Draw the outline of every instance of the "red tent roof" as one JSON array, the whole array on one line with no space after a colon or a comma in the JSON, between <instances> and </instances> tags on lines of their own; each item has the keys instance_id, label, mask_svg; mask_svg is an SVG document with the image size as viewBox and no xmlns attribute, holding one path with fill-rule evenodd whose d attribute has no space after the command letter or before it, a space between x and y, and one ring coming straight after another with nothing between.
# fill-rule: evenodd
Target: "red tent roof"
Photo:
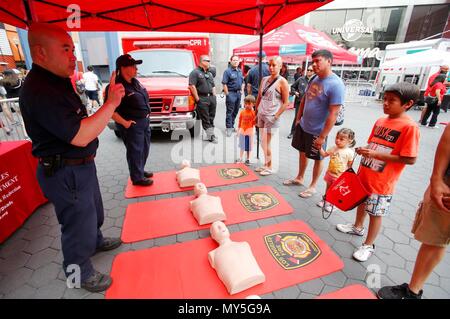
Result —
<instances>
[{"instance_id":1,"label":"red tent roof","mask_svg":"<svg viewBox=\"0 0 450 319\"><path fill-rule=\"evenodd\" d=\"M311 56L314 51L324 49L331 51L334 57L334 63L358 64L358 56L349 52L345 49L339 46L327 35L310 27L302 25L292 21L286 24L280 28L263 36L263 49L268 56L281 55L286 62L299 62L305 60L307 56ZM256 55L259 51L259 39L250 43L232 50L234 54L242 58L246 58L249 60L256 60Z\"/></svg>"},{"instance_id":2,"label":"red tent roof","mask_svg":"<svg viewBox=\"0 0 450 319\"><path fill-rule=\"evenodd\" d=\"M0 22L7 23L24 29L32 21L54 23L69 31L171 31L225 33L244 34L258 34L262 31L267 32L283 24L318 8L333 0L184 0L0 0ZM78 27L75 22L76 13L67 9L69 5L79 11L80 23ZM69 17L69 25L66 23ZM263 27L261 31L261 21Z\"/></svg>"}]
</instances>

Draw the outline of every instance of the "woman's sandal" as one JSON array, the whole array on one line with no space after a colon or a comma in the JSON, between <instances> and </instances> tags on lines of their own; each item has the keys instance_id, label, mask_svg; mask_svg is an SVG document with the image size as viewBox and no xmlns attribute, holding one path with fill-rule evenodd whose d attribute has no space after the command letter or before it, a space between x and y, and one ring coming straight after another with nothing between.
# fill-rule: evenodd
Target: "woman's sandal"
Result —
<instances>
[{"instance_id":1,"label":"woman's sandal","mask_svg":"<svg viewBox=\"0 0 450 319\"><path fill-rule=\"evenodd\" d=\"M288 179L283 182L283 185L288 186L296 185L298 186L302 186L303 184L299 181L295 179Z\"/></svg>"},{"instance_id":2,"label":"woman's sandal","mask_svg":"<svg viewBox=\"0 0 450 319\"><path fill-rule=\"evenodd\" d=\"M313 196L317 191L315 190L308 189L302 192L297 196L299 196L303 198L309 198Z\"/></svg>"}]
</instances>

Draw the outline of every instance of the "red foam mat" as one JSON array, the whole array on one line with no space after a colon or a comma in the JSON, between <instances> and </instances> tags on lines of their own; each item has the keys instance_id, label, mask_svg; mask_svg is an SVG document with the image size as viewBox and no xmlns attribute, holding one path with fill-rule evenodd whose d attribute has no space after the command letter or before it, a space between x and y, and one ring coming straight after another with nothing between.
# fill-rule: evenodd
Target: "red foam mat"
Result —
<instances>
[{"instance_id":1,"label":"red foam mat","mask_svg":"<svg viewBox=\"0 0 450 319\"><path fill-rule=\"evenodd\" d=\"M247 182L258 180L258 176L247 166L244 164L238 163L240 164L226 164L210 166L200 167L200 177L202 182L208 187L214 187ZM176 170L171 171L157 172L153 176L154 183L150 186L133 186L129 178L125 193L125 198L131 198L156 195L188 191L193 189L193 187L180 188L176 179ZM229 174L224 177L221 174L227 169L232 171L228 171L237 175L233 176Z\"/></svg>"},{"instance_id":2,"label":"red foam mat","mask_svg":"<svg viewBox=\"0 0 450 319\"><path fill-rule=\"evenodd\" d=\"M117 255L113 263L111 274L113 283L106 293L106 298L110 299L125 298L160 298L183 299L188 298L244 298L250 295L261 295L290 286L318 278L340 270L344 267L342 260L304 223L297 220L231 234L231 239L237 242L244 241L248 242L257 261L266 277L265 282L240 293L230 296L214 270L209 264L207 254L218 246L216 242L210 238L201 239L172 245L122 253ZM292 253L288 254L280 247L288 247ZM276 255L281 256L276 259Z\"/></svg>"},{"instance_id":3,"label":"red foam mat","mask_svg":"<svg viewBox=\"0 0 450 319\"><path fill-rule=\"evenodd\" d=\"M339 290L320 296L315 299L377 299L373 293L373 292L368 289L367 287L360 285L350 285L352 286L345 287Z\"/></svg>"},{"instance_id":4,"label":"red foam mat","mask_svg":"<svg viewBox=\"0 0 450 319\"><path fill-rule=\"evenodd\" d=\"M195 198L194 196L186 196L174 198L130 204L127 209L122 231L122 240L125 242L132 242L176 234L209 228L210 224L200 226L189 209L189 202ZM269 186L255 187L217 192L210 193L210 194L221 198L223 208L227 216L225 223L228 225L292 213L293 209L281 195L276 190ZM259 198L261 205L250 205L257 202Z\"/></svg>"}]
</instances>

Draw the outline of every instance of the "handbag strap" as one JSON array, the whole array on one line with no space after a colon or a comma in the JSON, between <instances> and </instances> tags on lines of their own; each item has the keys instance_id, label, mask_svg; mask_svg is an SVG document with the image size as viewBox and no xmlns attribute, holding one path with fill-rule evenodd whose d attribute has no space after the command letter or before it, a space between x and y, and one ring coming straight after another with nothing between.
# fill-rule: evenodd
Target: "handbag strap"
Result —
<instances>
[{"instance_id":1,"label":"handbag strap","mask_svg":"<svg viewBox=\"0 0 450 319\"><path fill-rule=\"evenodd\" d=\"M262 95L263 97L265 94L274 83L278 81L279 77L278 75L276 78L277 79L275 79L263 90Z\"/></svg>"}]
</instances>

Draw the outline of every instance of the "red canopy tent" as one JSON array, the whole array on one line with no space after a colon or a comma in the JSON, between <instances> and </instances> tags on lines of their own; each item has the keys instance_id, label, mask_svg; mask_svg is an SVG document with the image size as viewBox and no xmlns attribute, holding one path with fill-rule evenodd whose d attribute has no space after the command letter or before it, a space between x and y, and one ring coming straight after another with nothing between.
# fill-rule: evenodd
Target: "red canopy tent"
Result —
<instances>
[{"instance_id":1,"label":"red canopy tent","mask_svg":"<svg viewBox=\"0 0 450 319\"><path fill-rule=\"evenodd\" d=\"M341 64L358 64L358 56L349 52L343 48L339 46L327 35L310 27L304 26L293 21L286 24L280 28L263 36L263 49L268 56L273 56L278 55L282 56L284 62L301 63L315 51L321 49L326 49L332 52L334 59L334 63ZM248 61L254 61L259 50L259 40L250 43L232 50L234 54Z\"/></svg>"},{"instance_id":2,"label":"red canopy tent","mask_svg":"<svg viewBox=\"0 0 450 319\"><path fill-rule=\"evenodd\" d=\"M247 34L257 35L267 32L328 3L333 0L177 0L1 0L0 5L0 22L6 23L25 29L33 21L57 24L68 31L166 31ZM80 22L77 26L77 15Z\"/></svg>"},{"instance_id":3,"label":"red canopy tent","mask_svg":"<svg viewBox=\"0 0 450 319\"><path fill-rule=\"evenodd\" d=\"M263 34L307 13L329 3L334 0L183 0L0 0L0 21L20 28L25 29L33 22L49 23L58 25L68 31L166 31L223 33L259 35L262 49L262 38Z\"/></svg>"}]
</instances>

